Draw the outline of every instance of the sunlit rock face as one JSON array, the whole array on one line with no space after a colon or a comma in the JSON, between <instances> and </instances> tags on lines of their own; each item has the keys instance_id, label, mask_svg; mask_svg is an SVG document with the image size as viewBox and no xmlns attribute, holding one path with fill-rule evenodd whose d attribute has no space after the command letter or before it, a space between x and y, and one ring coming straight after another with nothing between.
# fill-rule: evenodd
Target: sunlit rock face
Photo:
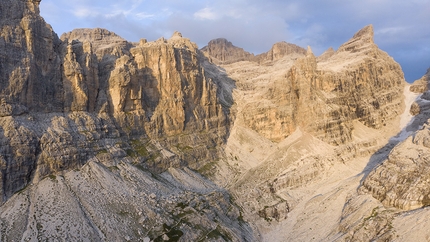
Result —
<instances>
[{"instance_id":1,"label":"sunlit rock face","mask_svg":"<svg viewBox=\"0 0 430 242\"><path fill-rule=\"evenodd\" d=\"M386 53L380 50L373 41L373 27L369 25L358 32L335 52L330 50L321 58L316 58L310 48L306 52L285 43L276 45L264 56L269 57L260 65L249 62L237 62L233 64L223 66L237 81L238 89L249 90L257 93L251 98L245 100L246 104L239 115L247 127L261 134L266 138L278 142L286 138L299 127L332 144L339 145L351 141L352 121L357 120L367 126L378 129L386 125L389 121L394 119L402 112L404 77L400 66Z\"/></svg>"},{"instance_id":2,"label":"sunlit rock face","mask_svg":"<svg viewBox=\"0 0 430 242\"><path fill-rule=\"evenodd\" d=\"M105 29L77 29L58 37L39 15L39 1L3 0L0 8L0 240L11 241L32 239L45 240L59 239L103 241L113 240L246 241L334 240L339 239L364 241L395 238L395 230L409 228L397 225L407 220L395 212L429 206L427 185L429 132L428 73L407 90L400 66L373 42L373 26L366 26L335 51L331 48L317 58L311 50L284 42L274 44L269 52L254 55L223 39L214 40L201 50L177 31L168 39L132 43ZM386 141L399 130L399 118L404 115L415 115L407 134L414 134L402 142ZM405 90L423 94L407 104Z\"/></svg>"},{"instance_id":3,"label":"sunlit rock face","mask_svg":"<svg viewBox=\"0 0 430 242\"><path fill-rule=\"evenodd\" d=\"M102 29L78 29L58 37L39 15L39 1L2 1L0 7L0 205L0 240L10 241L32 239L45 240L58 239L103 241L112 240L174 240L195 241L209 236L214 239L225 238L236 241L253 240L251 230L241 218L240 211L227 192L188 168L198 169L217 159L228 134L230 122L228 117L232 103L231 93L234 82L226 76L199 51L196 45L177 32L168 40L162 38L154 42L130 43L110 31Z\"/></svg>"},{"instance_id":4,"label":"sunlit rock face","mask_svg":"<svg viewBox=\"0 0 430 242\"><path fill-rule=\"evenodd\" d=\"M429 93L428 89L429 81L429 69L426 74L421 78L415 81L410 87L410 91L421 94L410 107L410 112L414 117L408 126L409 130L416 130L413 134L395 147L387 158L381 165L373 170L366 178L363 182L361 189L364 193L368 193L380 201L385 205L395 207L404 210L411 210L424 207L430 205L430 187L428 186L429 176L428 166L430 159L429 153L430 143L430 131L429 127L430 107L428 101Z\"/></svg>"},{"instance_id":5,"label":"sunlit rock face","mask_svg":"<svg viewBox=\"0 0 430 242\"><path fill-rule=\"evenodd\" d=\"M161 152L165 147L169 152L149 158L150 152L140 152L146 154L145 163L155 171L160 172L172 166L179 167L186 165L190 167L197 168L216 158L228 132L229 122L227 117L231 103L230 92L222 89L222 82L233 82L217 74L218 68L212 65L190 40L182 37L180 33L176 33L169 39L160 39L154 42L143 41L139 44L130 43L113 33L103 29L78 29L63 35L60 40L49 25L39 16L39 1L3 1L1 11L0 65L1 70L0 83L1 105L0 109L2 138L1 192L3 202L15 192L24 187L35 177L42 177L56 171L80 167L101 150L109 150L115 144L126 153L132 139L151 146ZM135 154L129 150L128 155Z\"/></svg>"}]
</instances>

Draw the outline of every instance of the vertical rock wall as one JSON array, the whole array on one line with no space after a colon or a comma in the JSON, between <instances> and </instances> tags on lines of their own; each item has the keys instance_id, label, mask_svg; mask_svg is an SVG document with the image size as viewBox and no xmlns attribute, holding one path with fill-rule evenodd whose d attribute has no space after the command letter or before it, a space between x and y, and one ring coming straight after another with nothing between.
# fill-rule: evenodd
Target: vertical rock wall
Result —
<instances>
[{"instance_id":1,"label":"vertical rock wall","mask_svg":"<svg viewBox=\"0 0 430 242\"><path fill-rule=\"evenodd\" d=\"M0 152L0 173L2 201L24 187L34 178L38 179L51 173L81 166L98 153L108 151L116 145L122 153L158 172L170 167L187 165L196 168L215 158L228 132L228 105L221 106L218 97L218 75L212 72L206 72L204 66L211 65L193 43L176 32L169 41L162 38L156 42L132 44L113 33L103 29L80 29L64 34L61 41L39 15L39 1L22 0L16 1L5 0L1 3L0 26L0 119L1 141L4 145Z\"/></svg>"}]
</instances>

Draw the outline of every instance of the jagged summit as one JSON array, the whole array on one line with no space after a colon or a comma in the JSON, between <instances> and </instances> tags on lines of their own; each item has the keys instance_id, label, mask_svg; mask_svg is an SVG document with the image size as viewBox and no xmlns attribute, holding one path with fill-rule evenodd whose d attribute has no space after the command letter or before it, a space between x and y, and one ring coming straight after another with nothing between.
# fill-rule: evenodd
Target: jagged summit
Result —
<instances>
[{"instance_id":1,"label":"jagged summit","mask_svg":"<svg viewBox=\"0 0 430 242\"><path fill-rule=\"evenodd\" d=\"M115 33L103 28L78 28L66 33L63 33L60 38L60 39L64 41L67 40L78 40L82 42L85 41L99 41L103 40L110 41L127 41Z\"/></svg>"},{"instance_id":2,"label":"jagged summit","mask_svg":"<svg viewBox=\"0 0 430 242\"><path fill-rule=\"evenodd\" d=\"M307 51L306 55L309 56L314 55L312 50L310 46L307 46Z\"/></svg>"},{"instance_id":3,"label":"jagged summit","mask_svg":"<svg viewBox=\"0 0 430 242\"><path fill-rule=\"evenodd\" d=\"M325 55L318 59L319 64L318 67L320 69L324 69L328 70L337 71L350 68L355 68L355 65L361 62L366 59L376 61L383 63L391 62L392 58L385 52L379 49L377 45L373 41L374 36L373 25L369 25L356 32L353 37L339 47L339 49L334 53L325 53ZM403 75L400 67L398 63L395 63L396 67L392 70L396 70Z\"/></svg>"},{"instance_id":4,"label":"jagged summit","mask_svg":"<svg viewBox=\"0 0 430 242\"><path fill-rule=\"evenodd\" d=\"M319 56L317 58L318 61L322 61L326 60L335 54L337 52L331 47L328 48L328 49Z\"/></svg>"},{"instance_id":5,"label":"jagged summit","mask_svg":"<svg viewBox=\"0 0 430 242\"><path fill-rule=\"evenodd\" d=\"M100 28L79 28L66 33L63 33L60 38L63 42L72 45L76 44L81 45L84 43L90 43L92 50L97 56L100 59L107 54L112 54L116 56L119 56L128 52L132 46L132 44L120 36L113 32L106 29Z\"/></svg>"},{"instance_id":6,"label":"jagged summit","mask_svg":"<svg viewBox=\"0 0 430 242\"><path fill-rule=\"evenodd\" d=\"M172 34L171 38L182 38L183 37L181 33L177 31L176 31Z\"/></svg>"},{"instance_id":7,"label":"jagged summit","mask_svg":"<svg viewBox=\"0 0 430 242\"><path fill-rule=\"evenodd\" d=\"M226 64L240 61L251 60L254 56L254 55L246 51L241 48L234 46L231 42L224 38L219 38L210 41L207 46L204 47L200 50L205 53L210 57L211 57L213 62L219 64Z\"/></svg>"},{"instance_id":8,"label":"jagged summit","mask_svg":"<svg viewBox=\"0 0 430 242\"><path fill-rule=\"evenodd\" d=\"M368 25L360 30L348 41L339 47L338 51L347 51L354 52L358 51L362 48L370 45L374 45L374 34L373 25Z\"/></svg>"},{"instance_id":9,"label":"jagged summit","mask_svg":"<svg viewBox=\"0 0 430 242\"><path fill-rule=\"evenodd\" d=\"M231 42L224 38L219 38L210 41L206 47L200 49L205 53L217 64L230 64L235 62L244 61L251 61L256 62L261 64L269 62L277 61L285 56L293 54L306 55L306 51L305 49L294 44L288 43L284 41L275 43L269 51L255 56L251 53L247 52L241 48L234 46Z\"/></svg>"},{"instance_id":10,"label":"jagged summit","mask_svg":"<svg viewBox=\"0 0 430 242\"><path fill-rule=\"evenodd\" d=\"M293 54L306 55L307 51L303 48L294 44L288 43L284 41L280 42L275 43L269 51L265 53L260 54L256 56L256 60L258 63L262 63L276 61L284 57L285 56Z\"/></svg>"},{"instance_id":11,"label":"jagged summit","mask_svg":"<svg viewBox=\"0 0 430 242\"><path fill-rule=\"evenodd\" d=\"M195 51L199 50L198 49L197 45L188 38L183 37L183 36L180 32L176 31L172 34L172 35L167 41L167 43L169 43L173 45L177 48L184 48L191 49Z\"/></svg>"},{"instance_id":12,"label":"jagged summit","mask_svg":"<svg viewBox=\"0 0 430 242\"><path fill-rule=\"evenodd\" d=\"M423 76L419 79L414 81L411 85L409 90L415 93L423 93L429 90L430 80L430 68L429 68L424 76Z\"/></svg>"},{"instance_id":13,"label":"jagged summit","mask_svg":"<svg viewBox=\"0 0 430 242\"><path fill-rule=\"evenodd\" d=\"M374 32L373 25L371 24L366 26L357 32L353 37L353 39L357 39L359 38L365 40L366 40L373 43L374 42L373 38L374 36Z\"/></svg>"}]
</instances>

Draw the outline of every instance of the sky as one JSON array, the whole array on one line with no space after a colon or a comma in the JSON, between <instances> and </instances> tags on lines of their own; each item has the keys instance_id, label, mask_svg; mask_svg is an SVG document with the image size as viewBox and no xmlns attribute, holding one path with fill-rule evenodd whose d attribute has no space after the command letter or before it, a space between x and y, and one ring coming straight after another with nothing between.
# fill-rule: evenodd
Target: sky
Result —
<instances>
[{"instance_id":1,"label":"sky","mask_svg":"<svg viewBox=\"0 0 430 242\"><path fill-rule=\"evenodd\" d=\"M116 33L129 41L136 42L142 38L152 41L162 37L169 38L174 31L178 31L202 48L213 38L226 38L235 45L255 54L268 51L274 43L284 41L304 47L311 46L315 55L320 55L331 46L335 49L348 40L359 30L369 24L373 24L375 35L375 43L401 64L407 81L412 82L424 75L430 64L430 0L300 0L155 0L46 0L42 0L40 7L42 15L58 35L76 28L105 28Z\"/></svg>"}]
</instances>

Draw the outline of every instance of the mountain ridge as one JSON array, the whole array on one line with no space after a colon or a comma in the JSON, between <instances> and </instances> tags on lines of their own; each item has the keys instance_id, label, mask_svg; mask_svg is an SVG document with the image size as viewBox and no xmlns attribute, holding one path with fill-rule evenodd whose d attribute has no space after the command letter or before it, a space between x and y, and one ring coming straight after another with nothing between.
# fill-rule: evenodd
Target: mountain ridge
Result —
<instances>
[{"instance_id":1,"label":"mountain ridge","mask_svg":"<svg viewBox=\"0 0 430 242\"><path fill-rule=\"evenodd\" d=\"M284 41L275 43L269 51L256 55L250 53L239 47L234 46L231 42L224 38L219 38L209 41L208 45L202 48L201 47L201 51L211 58L212 62L216 64L230 64L241 61L249 61L256 62L261 64L275 61L280 59L285 56L296 53L301 54L306 54L306 50L294 44L288 43Z\"/></svg>"},{"instance_id":2,"label":"mountain ridge","mask_svg":"<svg viewBox=\"0 0 430 242\"><path fill-rule=\"evenodd\" d=\"M0 9L0 144L0 237L2 241L68 239L72 240L183 241L308 241L312 238L323 240L391 240L397 236L424 239L430 235L425 225L418 230L404 223L416 219L426 222L428 200L426 196L428 129L428 92L425 87L428 75L411 88L406 84L400 65L375 44L373 25L365 26L336 51L329 49L326 54L316 57L311 50L283 42L274 44L268 52L255 56L223 39L200 51L195 43L176 32L168 39L131 43L105 29L77 29L58 37L39 15L39 0L3 0ZM406 213L411 209L418 209L412 214Z\"/></svg>"}]
</instances>

